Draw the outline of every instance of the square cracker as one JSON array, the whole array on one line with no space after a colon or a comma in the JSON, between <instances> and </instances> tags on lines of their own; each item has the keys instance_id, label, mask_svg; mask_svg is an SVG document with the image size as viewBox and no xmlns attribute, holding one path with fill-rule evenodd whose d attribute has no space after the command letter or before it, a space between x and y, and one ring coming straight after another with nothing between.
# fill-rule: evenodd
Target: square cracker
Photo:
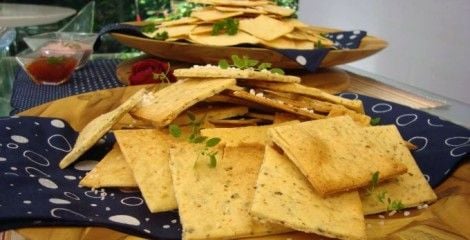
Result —
<instances>
[{"instance_id":1,"label":"square cracker","mask_svg":"<svg viewBox=\"0 0 470 240\"><path fill-rule=\"evenodd\" d=\"M65 168L74 162L84 153L89 149L103 136L111 129L114 124L115 124L138 103L142 100L146 92L144 88L135 93L123 103L113 110L107 113L101 115L91 121L81 130L73 148L61 161L59 164L59 168Z\"/></svg>"},{"instance_id":2,"label":"square cracker","mask_svg":"<svg viewBox=\"0 0 470 240\"><path fill-rule=\"evenodd\" d=\"M264 159L258 176L254 198L251 210L252 214L270 222L280 223L290 228L304 232L313 233L329 237L344 239L361 239L365 238L365 222L362 210L360 198L357 192L350 192L324 198L313 189L308 181L298 169L286 156L279 152L271 145L267 145L265 151Z\"/></svg>"},{"instance_id":3,"label":"square cracker","mask_svg":"<svg viewBox=\"0 0 470 240\"><path fill-rule=\"evenodd\" d=\"M262 39L266 41L271 41L284 35L292 31L294 27L281 21L275 19L264 15L260 15L253 19L246 19L240 20L239 25L239 29L251 34L256 37Z\"/></svg>"},{"instance_id":4,"label":"square cracker","mask_svg":"<svg viewBox=\"0 0 470 240\"><path fill-rule=\"evenodd\" d=\"M240 79L246 79L273 82L293 83L297 83L301 80L299 77L291 75L283 75L266 71L258 71L247 69L237 69L233 68L223 69L216 66L212 66L208 67L195 67L182 69L178 69L174 70L174 75L177 77L200 78L204 77L207 78L217 78L224 77Z\"/></svg>"},{"instance_id":5,"label":"square cracker","mask_svg":"<svg viewBox=\"0 0 470 240\"><path fill-rule=\"evenodd\" d=\"M201 129L201 136L214 137L219 137L222 141L219 143L229 147L244 146L253 145L264 146L268 140L267 133L269 129L275 126L281 126L279 125L266 125L262 126L253 126L233 128L219 128ZM300 123L296 120L286 122L282 124L289 124Z\"/></svg>"},{"instance_id":6,"label":"square cracker","mask_svg":"<svg viewBox=\"0 0 470 240\"><path fill-rule=\"evenodd\" d=\"M402 163L395 161L392 155L383 150L376 142L375 138L360 128L348 115L340 117L332 118L276 127L269 130L269 134L273 142L282 148L285 153L307 178L314 188L323 196L334 193L356 189L370 184L373 173L380 171L381 180L389 179L407 171L406 166Z\"/></svg>"},{"instance_id":7,"label":"square cracker","mask_svg":"<svg viewBox=\"0 0 470 240\"><path fill-rule=\"evenodd\" d=\"M174 194L169 166L168 164L169 158L169 150L170 146L175 140L170 136L162 131L154 129L143 129L139 130L121 130L113 132L127 162L132 170L136 181L150 211L154 213L172 210L177 208L176 200Z\"/></svg>"},{"instance_id":8,"label":"square cracker","mask_svg":"<svg viewBox=\"0 0 470 240\"><path fill-rule=\"evenodd\" d=\"M111 187L137 187L137 184L134 178L132 171L124 158L120 149L118 145L115 145L111 151L89 172L86 175L80 182L80 185L83 186L92 188Z\"/></svg>"},{"instance_id":9,"label":"square cracker","mask_svg":"<svg viewBox=\"0 0 470 240\"><path fill-rule=\"evenodd\" d=\"M256 179L262 160L264 152L264 147L228 147L218 146L217 165L214 169L205 164L207 160L198 156L200 151L192 144L180 145L170 150L171 157L170 165L180 218L183 228L183 239L205 239L232 238L282 232L292 231L280 226L256 221L249 213L249 209L254 194Z\"/></svg>"},{"instance_id":10,"label":"square cracker","mask_svg":"<svg viewBox=\"0 0 470 240\"><path fill-rule=\"evenodd\" d=\"M142 101L131 113L135 117L141 119L150 121L155 125L159 127L164 127L170 123L182 112L191 106L198 102L216 94L231 86L233 86L237 83L235 79L187 79L175 83L156 92L146 95Z\"/></svg>"},{"instance_id":11,"label":"square cracker","mask_svg":"<svg viewBox=\"0 0 470 240\"><path fill-rule=\"evenodd\" d=\"M388 125L384 126L379 126L363 128L367 133L374 136L378 144L392 153L395 161L401 162L407 166L408 172L404 174L376 186L372 193L368 194L366 189L360 191L361 198L365 215L387 211L387 205L378 201L377 194L386 191L388 197L394 200L399 200L406 208L418 206L424 203L429 203L435 201L437 197L423 175L410 152L404 143L398 129L393 125ZM379 178L381 177L379 172Z\"/></svg>"}]
</instances>

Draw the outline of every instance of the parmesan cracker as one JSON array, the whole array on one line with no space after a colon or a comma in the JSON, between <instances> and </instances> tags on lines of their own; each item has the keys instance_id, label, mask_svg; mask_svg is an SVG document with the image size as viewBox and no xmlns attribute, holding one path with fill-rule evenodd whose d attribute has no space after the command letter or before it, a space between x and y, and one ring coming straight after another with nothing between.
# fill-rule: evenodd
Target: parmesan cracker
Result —
<instances>
[{"instance_id":1,"label":"parmesan cracker","mask_svg":"<svg viewBox=\"0 0 470 240\"><path fill-rule=\"evenodd\" d=\"M141 104L136 107L131 113L134 117L150 121L155 125L159 127L164 127L170 123L182 112L194 104L218 93L230 86L234 86L236 82L235 79L209 79L205 80L191 79L179 81L154 93L149 94Z\"/></svg>"},{"instance_id":2,"label":"parmesan cracker","mask_svg":"<svg viewBox=\"0 0 470 240\"><path fill-rule=\"evenodd\" d=\"M296 230L334 238L347 239L363 239L366 237L365 228L365 222L362 210L360 198L357 192L352 192L340 194L336 196L324 198L312 189L308 181L298 169L286 156L279 152L271 145L267 145L266 148L263 162L258 176L255 193L251 210L254 215L270 222L279 223Z\"/></svg>"},{"instance_id":3,"label":"parmesan cracker","mask_svg":"<svg viewBox=\"0 0 470 240\"><path fill-rule=\"evenodd\" d=\"M386 180L406 172L406 166L402 163L395 161L392 155L383 150L375 143L375 139L365 132L348 116L305 122L297 124L275 127L269 130L270 137L275 144L281 147L290 160L296 165L307 178L317 192L324 196L329 194L352 190L369 185L371 181L371 177L376 171L380 172L381 180Z\"/></svg>"},{"instance_id":4,"label":"parmesan cracker","mask_svg":"<svg viewBox=\"0 0 470 240\"><path fill-rule=\"evenodd\" d=\"M115 145L111 151L89 172L85 176L80 182L79 185L91 188L114 187L137 187L137 184L134 178L132 171L127 163L124 158L120 149L118 145Z\"/></svg>"},{"instance_id":5,"label":"parmesan cracker","mask_svg":"<svg viewBox=\"0 0 470 240\"><path fill-rule=\"evenodd\" d=\"M162 131L154 129L144 129L140 130L119 130L114 132L118 143L128 164L132 170L136 181L148 207L152 213L161 212L176 209L177 206L172 183L170 171L168 163L169 159L169 150L170 146L175 140L170 136Z\"/></svg>"},{"instance_id":6,"label":"parmesan cracker","mask_svg":"<svg viewBox=\"0 0 470 240\"><path fill-rule=\"evenodd\" d=\"M94 119L85 126L80 133L72 150L63 158L59 164L59 168L65 168L71 164L75 161L84 153L89 149L103 136L110 130L115 123L116 123L128 112L138 103L140 102L144 95L146 91L145 89L141 89L119 106L117 108Z\"/></svg>"},{"instance_id":7,"label":"parmesan cracker","mask_svg":"<svg viewBox=\"0 0 470 240\"><path fill-rule=\"evenodd\" d=\"M277 225L258 222L248 212L254 195L256 179L263 158L264 148L260 147L230 147L216 146L218 153L218 159L216 168L210 168L204 158L198 157L199 153L196 146L181 144L170 150L170 165L180 218L183 228L183 239L198 239L237 238L247 236L262 235L292 231Z\"/></svg>"},{"instance_id":8,"label":"parmesan cracker","mask_svg":"<svg viewBox=\"0 0 470 240\"><path fill-rule=\"evenodd\" d=\"M365 215L387 211L387 202L382 203L377 199L377 195L386 191L386 196L393 200L401 202L405 208L413 207L428 203L434 202L437 198L431 187L424 177L412 155L404 143L398 129L393 125L386 125L384 126L377 126L364 128L365 132L373 136L376 140L376 144L385 150L392 153L395 161L401 162L407 166L408 172L395 178L378 185L374 189L372 193L368 193L367 189L360 191L362 203ZM381 174L379 171L379 178L381 178Z\"/></svg>"},{"instance_id":9,"label":"parmesan cracker","mask_svg":"<svg viewBox=\"0 0 470 240\"><path fill-rule=\"evenodd\" d=\"M216 66L204 66L200 67L195 67L182 69L175 69L173 74L177 77L188 78L217 78L224 77L228 78L245 79L255 80L259 81L278 82L284 82L295 83L300 82L300 78L296 76L288 75L282 75L277 73L273 73L268 71L257 71L249 69L241 69L233 68L223 69Z\"/></svg>"}]
</instances>

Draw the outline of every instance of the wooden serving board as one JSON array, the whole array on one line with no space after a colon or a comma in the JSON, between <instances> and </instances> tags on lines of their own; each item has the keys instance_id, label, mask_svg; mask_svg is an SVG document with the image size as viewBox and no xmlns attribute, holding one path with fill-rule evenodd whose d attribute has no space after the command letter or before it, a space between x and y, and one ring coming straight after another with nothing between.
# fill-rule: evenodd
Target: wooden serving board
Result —
<instances>
[{"instance_id":1,"label":"wooden serving board","mask_svg":"<svg viewBox=\"0 0 470 240\"><path fill-rule=\"evenodd\" d=\"M411 215L406 217L401 213L382 219L377 216L368 216L366 219L368 239L382 239L388 237L394 239L470 239L470 161L465 161L443 184L434 189L438 197L438 201L426 209L409 209ZM83 128L85 124L101 114L110 111L139 89L146 86L137 86L118 88L87 93L66 98L44 104L21 113L18 115L25 116L37 116L61 118L69 122L74 129L79 130ZM64 239L65 234L70 240L89 239L139 239L115 231L103 228L71 228L62 227L58 228L39 228L18 230L22 234L33 239L47 239L51 240ZM276 236L260 237L251 239L280 239L284 240L288 238L305 240L326 239L315 235L295 232ZM75 111L70 111L70 106L75 106Z\"/></svg>"},{"instance_id":2,"label":"wooden serving board","mask_svg":"<svg viewBox=\"0 0 470 240\"><path fill-rule=\"evenodd\" d=\"M274 50L257 46L249 47L232 46L228 47L215 46L182 42L171 42L152 39L117 33L111 33L111 36L124 45L140 50L146 53L160 58L197 64L216 64L221 59L230 59L231 55L247 56L251 58L272 63L276 67L291 69L301 69L302 65ZM388 46L387 42L379 38L368 35L362 39L360 46L356 49L349 49L331 50L323 60L319 67L330 67L344 64L356 61L370 56L382 50ZM311 28L321 32L337 32L341 30L322 27L313 27ZM127 23L131 25L136 23Z\"/></svg>"}]
</instances>

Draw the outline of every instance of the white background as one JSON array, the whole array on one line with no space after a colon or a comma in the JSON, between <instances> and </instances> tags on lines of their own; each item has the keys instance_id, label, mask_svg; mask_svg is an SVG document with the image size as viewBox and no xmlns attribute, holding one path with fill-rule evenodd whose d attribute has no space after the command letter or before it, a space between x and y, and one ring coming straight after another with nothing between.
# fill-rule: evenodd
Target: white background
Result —
<instances>
[{"instance_id":1,"label":"white background","mask_svg":"<svg viewBox=\"0 0 470 240\"><path fill-rule=\"evenodd\" d=\"M363 29L371 35L377 36L388 41L389 47L376 55L351 64L352 66L447 97L451 98L470 104L470 0L395 0L391 1L383 0L330 0L326 1L310 0L299 0L299 19L311 25L325 26L347 30Z\"/></svg>"}]
</instances>

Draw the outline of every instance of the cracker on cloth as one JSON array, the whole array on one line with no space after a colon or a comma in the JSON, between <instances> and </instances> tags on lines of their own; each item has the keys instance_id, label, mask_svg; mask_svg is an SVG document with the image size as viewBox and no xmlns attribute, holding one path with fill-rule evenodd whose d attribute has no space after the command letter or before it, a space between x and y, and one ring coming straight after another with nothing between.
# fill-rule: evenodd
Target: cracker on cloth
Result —
<instances>
[{"instance_id":1,"label":"cracker on cloth","mask_svg":"<svg viewBox=\"0 0 470 240\"><path fill-rule=\"evenodd\" d=\"M180 144L170 150L170 165L180 218L183 228L183 239L232 238L290 231L283 227L267 223L260 223L250 216L249 211L255 189L256 178L263 158L264 148L251 146L241 147L229 147L217 146L217 166L213 168L209 167L205 158L197 156L201 153L194 144Z\"/></svg>"},{"instance_id":2,"label":"cracker on cloth","mask_svg":"<svg viewBox=\"0 0 470 240\"><path fill-rule=\"evenodd\" d=\"M115 109L107 113L101 115L89 122L81 131L72 150L63 158L59 164L59 168L65 168L75 161L84 153L94 145L106 132L110 130L115 123L116 123L128 112L138 103L141 101L146 92L146 89L141 89L129 98Z\"/></svg>"},{"instance_id":3,"label":"cracker on cloth","mask_svg":"<svg viewBox=\"0 0 470 240\"><path fill-rule=\"evenodd\" d=\"M301 80L299 77L290 75L282 75L277 73L273 73L268 71L258 71L247 69L236 69L232 68L224 69L214 66L207 67L195 67L183 69L175 69L173 74L177 77L196 78L217 78L224 77L240 79L246 79L263 81L274 82L280 82L297 83Z\"/></svg>"},{"instance_id":4,"label":"cracker on cloth","mask_svg":"<svg viewBox=\"0 0 470 240\"><path fill-rule=\"evenodd\" d=\"M421 172L409 150L403 141L398 129L393 125L369 127L363 129L369 134L375 136L378 145L392 153L395 161L401 162L407 166L408 172L404 174L376 186L370 194L366 189L360 191L361 198L365 215L387 211L387 203L381 203L376 196L381 193L386 192L386 196L393 200L401 201L405 208L413 207L428 203L435 201L437 197ZM381 177L379 172L379 178Z\"/></svg>"},{"instance_id":5,"label":"cracker on cloth","mask_svg":"<svg viewBox=\"0 0 470 240\"><path fill-rule=\"evenodd\" d=\"M251 211L254 215L271 222L280 223L290 228L304 232L313 233L329 237L344 239L361 239L365 238L365 222L360 201L359 194L355 191L324 198L313 189L308 181L298 169L286 156L279 152L271 145L267 145L266 148L263 162L258 176L254 198Z\"/></svg>"},{"instance_id":6,"label":"cracker on cloth","mask_svg":"<svg viewBox=\"0 0 470 240\"><path fill-rule=\"evenodd\" d=\"M92 188L111 187L137 187L137 184L134 178L132 171L124 158L120 149L118 145L115 145L111 151L89 172L85 176L80 182L80 185L83 186Z\"/></svg>"},{"instance_id":7,"label":"cracker on cloth","mask_svg":"<svg viewBox=\"0 0 470 240\"><path fill-rule=\"evenodd\" d=\"M170 123L183 111L196 103L216 94L222 91L228 87L236 84L235 79L206 79L202 80L196 79L188 79L177 82L154 93L150 93L145 96L143 100L131 113L134 117L150 121L158 127L164 127Z\"/></svg>"},{"instance_id":8,"label":"cracker on cloth","mask_svg":"<svg viewBox=\"0 0 470 240\"><path fill-rule=\"evenodd\" d=\"M154 213L176 209L177 206L172 183L170 171L168 163L169 159L169 149L171 144L175 141L172 137L160 130L154 129L142 129L138 130L120 130L113 132L127 162L132 170L136 181L150 211Z\"/></svg>"},{"instance_id":9,"label":"cracker on cloth","mask_svg":"<svg viewBox=\"0 0 470 240\"><path fill-rule=\"evenodd\" d=\"M314 188L323 196L334 193L352 190L369 185L373 174L378 171L382 181L406 172L406 166L402 163L394 161L393 156L384 150L375 142L375 138L364 131L348 116L311 121L272 128L268 132L272 141L282 149L307 178Z\"/></svg>"}]
</instances>

